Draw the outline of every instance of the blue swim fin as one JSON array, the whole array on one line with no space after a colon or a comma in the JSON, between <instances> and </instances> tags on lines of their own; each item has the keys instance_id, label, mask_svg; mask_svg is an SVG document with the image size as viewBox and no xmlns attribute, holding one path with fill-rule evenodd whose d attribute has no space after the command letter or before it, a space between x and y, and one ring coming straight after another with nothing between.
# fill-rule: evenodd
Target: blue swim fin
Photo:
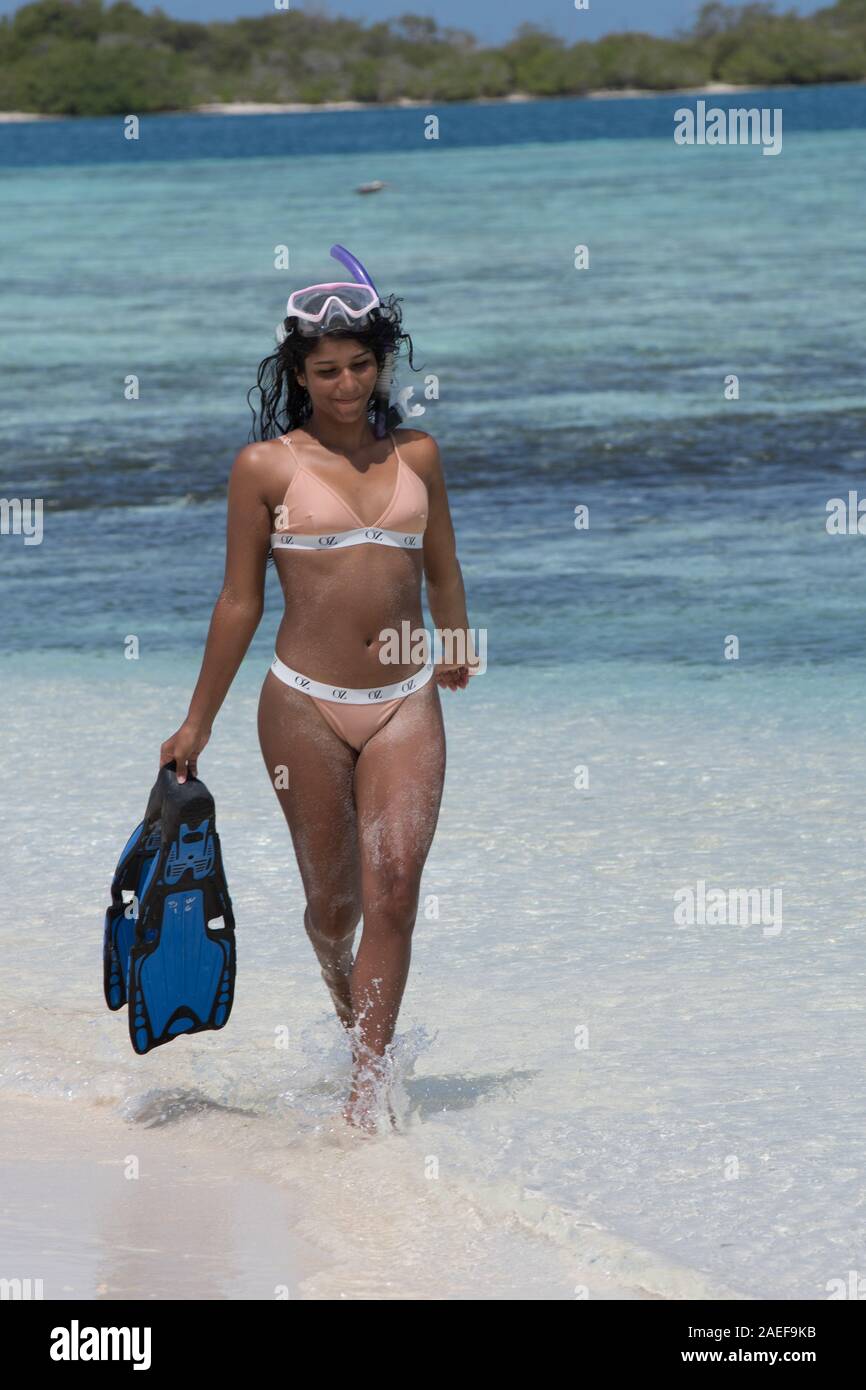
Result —
<instances>
[{"instance_id":1,"label":"blue swim fin","mask_svg":"<svg viewBox=\"0 0 866 1390\"><path fill-rule=\"evenodd\" d=\"M127 1002L127 982L129 955L133 942L143 888L160 847L160 818L163 784L158 780L151 792L144 818L138 825L121 853L111 886L111 903L105 915L103 949L104 996L109 1009L117 1010Z\"/></svg>"},{"instance_id":2,"label":"blue swim fin","mask_svg":"<svg viewBox=\"0 0 866 1390\"><path fill-rule=\"evenodd\" d=\"M223 1027L232 1007L236 969L234 917L224 873L213 799L203 783L192 776L179 785L172 762L161 769L144 818L122 853L112 888L112 904L106 916L106 999L111 1009L120 1007L125 996L129 1003L129 1031L134 1050L140 1055L181 1035ZM121 910L123 895L132 893L138 898L138 915L134 921Z\"/></svg>"}]
</instances>

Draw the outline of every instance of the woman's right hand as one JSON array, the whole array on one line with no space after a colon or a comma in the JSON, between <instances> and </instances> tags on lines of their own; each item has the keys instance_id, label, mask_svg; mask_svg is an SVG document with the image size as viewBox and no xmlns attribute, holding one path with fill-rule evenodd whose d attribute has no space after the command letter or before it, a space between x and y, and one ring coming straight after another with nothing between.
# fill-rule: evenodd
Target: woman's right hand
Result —
<instances>
[{"instance_id":1,"label":"woman's right hand","mask_svg":"<svg viewBox=\"0 0 866 1390\"><path fill-rule=\"evenodd\" d=\"M181 783L185 782L188 772L191 777L197 777L197 757L209 741L211 731L202 729L186 720L175 733L162 744L160 751L160 767L173 760L176 764L177 781Z\"/></svg>"}]
</instances>

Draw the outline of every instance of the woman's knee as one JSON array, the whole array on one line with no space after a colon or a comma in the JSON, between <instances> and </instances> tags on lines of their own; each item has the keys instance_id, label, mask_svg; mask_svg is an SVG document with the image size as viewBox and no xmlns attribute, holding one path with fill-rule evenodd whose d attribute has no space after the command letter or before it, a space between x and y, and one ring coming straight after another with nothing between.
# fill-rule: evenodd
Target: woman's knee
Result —
<instances>
[{"instance_id":1,"label":"woman's knee","mask_svg":"<svg viewBox=\"0 0 866 1390\"><path fill-rule=\"evenodd\" d=\"M368 919L375 920L377 927L398 932L411 933L416 920L420 889L420 880L416 871L394 868L384 871L377 871L367 886L364 897L365 929Z\"/></svg>"},{"instance_id":2,"label":"woman's knee","mask_svg":"<svg viewBox=\"0 0 866 1390\"><path fill-rule=\"evenodd\" d=\"M360 899L354 895L341 899L326 895L312 895L308 900L305 915L305 924L308 930L332 942L339 942L352 934L360 919L362 909Z\"/></svg>"}]
</instances>

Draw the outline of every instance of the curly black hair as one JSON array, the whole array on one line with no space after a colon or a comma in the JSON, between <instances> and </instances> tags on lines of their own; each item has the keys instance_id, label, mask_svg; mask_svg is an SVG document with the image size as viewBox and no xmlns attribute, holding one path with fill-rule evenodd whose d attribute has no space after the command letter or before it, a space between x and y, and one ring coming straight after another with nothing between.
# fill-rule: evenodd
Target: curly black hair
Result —
<instances>
[{"instance_id":1,"label":"curly black hair","mask_svg":"<svg viewBox=\"0 0 866 1390\"><path fill-rule=\"evenodd\" d=\"M304 373L306 358L322 339L300 334L295 317L286 317L282 325L286 336L275 352L261 361L257 374L257 384L247 392L247 401L253 415L250 441L271 439L302 426L313 414L309 392L297 382L296 372ZM392 295L371 314L368 325L362 328L341 328L328 333L328 337L354 339L373 351L380 371L389 353L398 354L402 343L408 343L410 368L414 369L412 337L402 330L401 301ZM389 430L403 424L399 409L391 405L385 425ZM255 434L259 416L248 398L257 388L260 395L261 435ZM371 424L375 414L375 397L371 396L367 409Z\"/></svg>"}]
</instances>

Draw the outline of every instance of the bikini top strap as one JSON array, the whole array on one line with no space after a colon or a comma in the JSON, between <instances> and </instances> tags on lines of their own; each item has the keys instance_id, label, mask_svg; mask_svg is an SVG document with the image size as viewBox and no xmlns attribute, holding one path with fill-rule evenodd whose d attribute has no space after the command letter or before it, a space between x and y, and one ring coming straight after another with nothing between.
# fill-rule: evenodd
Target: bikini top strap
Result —
<instances>
[{"instance_id":1,"label":"bikini top strap","mask_svg":"<svg viewBox=\"0 0 866 1390\"><path fill-rule=\"evenodd\" d=\"M296 473L301 472L307 472L301 453L296 447L289 434L287 434L279 437L282 443L288 447L293 456L296 466Z\"/></svg>"},{"instance_id":2,"label":"bikini top strap","mask_svg":"<svg viewBox=\"0 0 866 1390\"><path fill-rule=\"evenodd\" d=\"M401 465L406 466L399 449L393 431L389 430L388 434L398 460L398 466Z\"/></svg>"}]
</instances>

